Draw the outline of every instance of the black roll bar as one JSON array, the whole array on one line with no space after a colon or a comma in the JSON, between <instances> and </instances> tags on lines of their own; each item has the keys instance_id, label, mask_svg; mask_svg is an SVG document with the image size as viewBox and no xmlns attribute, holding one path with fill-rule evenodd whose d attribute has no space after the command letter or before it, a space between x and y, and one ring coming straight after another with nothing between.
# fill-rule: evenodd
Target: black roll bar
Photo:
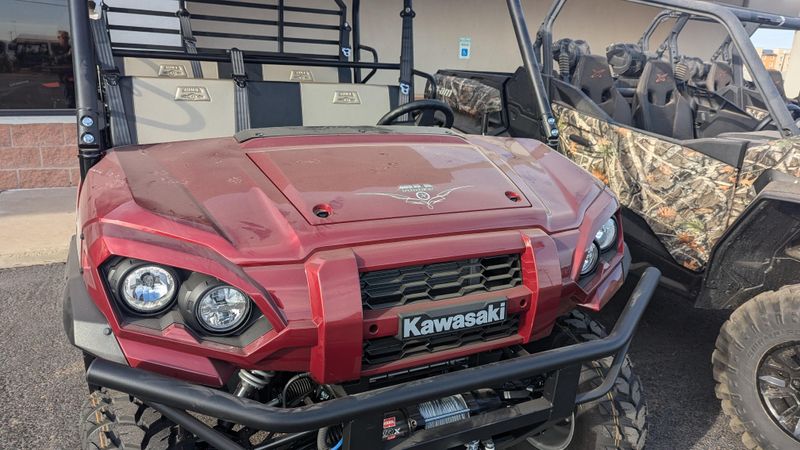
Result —
<instances>
[{"instance_id":1,"label":"black roll bar","mask_svg":"<svg viewBox=\"0 0 800 450\"><path fill-rule=\"evenodd\" d=\"M72 49L76 104L77 128L81 179L85 176L88 170L101 158L106 146L104 136L101 132L101 120L105 120L105 114L98 101L97 93L98 85L97 68L88 21L89 8L87 0L69 0L69 12L72 37Z\"/></svg>"},{"instance_id":2,"label":"black roll bar","mask_svg":"<svg viewBox=\"0 0 800 450\"><path fill-rule=\"evenodd\" d=\"M540 128L539 140L546 142L553 148L557 148L559 134L555 119L552 113L547 90L543 82L541 68L536 57L520 0L507 0L507 4L513 25L528 80L531 85L535 98Z\"/></svg>"},{"instance_id":3,"label":"black roll bar","mask_svg":"<svg viewBox=\"0 0 800 450\"><path fill-rule=\"evenodd\" d=\"M376 70L400 70L400 64L396 63L364 62L341 61L333 59L328 60L320 59L291 58L275 53L263 53L250 52L244 55L244 63L255 63L281 65L295 65L299 63L314 67L331 67L360 68ZM127 57L133 57L193 60L215 62L228 62L231 58L222 52L201 54L186 54L181 52L169 51L135 50L120 49L114 51L114 56ZM422 77L436 88L435 77L423 71L413 69L412 73L416 76ZM152 46L142 45L138 48L147 48ZM366 45L361 48L367 49Z\"/></svg>"},{"instance_id":4,"label":"black roll bar","mask_svg":"<svg viewBox=\"0 0 800 450\"><path fill-rule=\"evenodd\" d=\"M360 52L362 48L360 33L360 0L352 0L351 11L352 16L351 20L353 45L353 62L357 63L360 62L361 58ZM354 70L354 83L362 83L361 67ZM378 62L377 53L375 55L374 62Z\"/></svg>"},{"instance_id":5,"label":"black roll bar","mask_svg":"<svg viewBox=\"0 0 800 450\"><path fill-rule=\"evenodd\" d=\"M800 134L800 130L794 120L750 40L750 35L746 30L742 22L764 21L775 22L773 26L779 28L800 27L800 18L792 19L773 14L697 0L622 0L630 3L661 8L688 14L713 21L722 25L730 36L739 56L748 69L766 104L767 108L783 137L794 136ZM566 0L554 0L539 32L539 36L543 39L542 47L551 51L552 47L552 27L556 18L563 8ZM551 62L549 71L553 69ZM547 70L547 63L543 66Z\"/></svg>"},{"instance_id":6,"label":"black roll bar","mask_svg":"<svg viewBox=\"0 0 800 450\"><path fill-rule=\"evenodd\" d=\"M339 21L338 57L339 61L349 62L352 52L352 48L350 45L350 34L352 29L347 16L347 7L343 0L334 0L340 11ZM351 83L353 78L352 67L340 67L338 73L340 82ZM284 37L287 41L289 38ZM281 14L284 11L280 10Z\"/></svg>"},{"instance_id":7,"label":"black roll bar","mask_svg":"<svg viewBox=\"0 0 800 450\"><path fill-rule=\"evenodd\" d=\"M272 10L278 11L281 7L277 4L258 3L252 2L246 2L234 0L189 0L193 3L199 3L213 5L229 6L234 7L252 8ZM335 9L313 8L309 7L289 6L283 6L285 11L325 15L341 16L341 15L346 13L340 10Z\"/></svg>"},{"instance_id":8,"label":"black roll bar","mask_svg":"<svg viewBox=\"0 0 800 450\"><path fill-rule=\"evenodd\" d=\"M681 15L672 11L665 10L657 14L650 23L647 28L638 41L638 45L645 51L649 50L651 36L665 20L676 18Z\"/></svg>"},{"instance_id":9,"label":"black roll bar","mask_svg":"<svg viewBox=\"0 0 800 450\"><path fill-rule=\"evenodd\" d=\"M745 29L742 22L747 17L755 17L756 11L748 13L746 9L732 8L709 2L701 2L694 0L625 0L636 4L660 6L712 19L721 24L732 38L732 42L750 73L756 85L761 92L767 107L781 133L785 137L797 135L800 131L786 105L775 84L761 61L760 57L750 40L750 35Z\"/></svg>"},{"instance_id":10,"label":"black roll bar","mask_svg":"<svg viewBox=\"0 0 800 450\"><path fill-rule=\"evenodd\" d=\"M795 17L785 16L773 13L741 7L733 5L725 5L726 8L730 10L743 22L756 23L768 28L792 30L800 30L800 17Z\"/></svg>"},{"instance_id":11,"label":"black roll bar","mask_svg":"<svg viewBox=\"0 0 800 450\"><path fill-rule=\"evenodd\" d=\"M535 47L541 59L542 73L549 74L553 73L553 60L552 56L553 48L552 28L557 17L567 0L554 0L545 16L544 20L540 26L537 36Z\"/></svg>"}]
</instances>

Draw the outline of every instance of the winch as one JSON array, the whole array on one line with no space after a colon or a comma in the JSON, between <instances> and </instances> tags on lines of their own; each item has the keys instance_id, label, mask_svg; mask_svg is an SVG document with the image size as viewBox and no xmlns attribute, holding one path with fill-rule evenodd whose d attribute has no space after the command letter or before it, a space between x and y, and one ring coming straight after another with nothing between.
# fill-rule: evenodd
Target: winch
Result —
<instances>
[{"instance_id":1,"label":"winch","mask_svg":"<svg viewBox=\"0 0 800 450\"><path fill-rule=\"evenodd\" d=\"M492 410L501 408L503 404L500 394L491 389L484 389L466 393L454 395L422 403L405 408L385 413L383 418L382 435L384 442L406 436L418 429L429 429L467 419L471 416Z\"/></svg>"}]
</instances>

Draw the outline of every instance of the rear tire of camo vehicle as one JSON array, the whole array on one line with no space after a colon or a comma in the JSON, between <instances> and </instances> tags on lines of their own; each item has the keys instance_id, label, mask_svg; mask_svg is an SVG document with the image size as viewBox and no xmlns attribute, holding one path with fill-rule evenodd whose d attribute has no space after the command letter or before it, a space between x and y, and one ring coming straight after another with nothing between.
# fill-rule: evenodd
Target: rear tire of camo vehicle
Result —
<instances>
[{"instance_id":1,"label":"rear tire of camo vehicle","mask_svg":"<svg viewBox=\"0 0 800 450\"><path fill-rule=\"evenodd\" d=\"M631 363L627 355L614 388L605 396L598 400L577 406L573 418L539 435L528 437L527 441L512 448L516 450L530 449L553 450L611 449L640 450L644 448L647 432L647 410L640 381L633 371ZM607 336L604 327L584 313L577 310L558 320L553 332L552 345L557 347L600 339ZM598 387L601 383L612 362L610 357L583 365L579 379L578 392L586 392Z\"/></svg>"},{"instance_id":2,"label":"rear tire of camo vehicle","mask_svg":"<svg viewBox=\"0 0 800 450\"><path fill-rule=\"evenodd\" d=\"M179 427L156 411L138 400L120 392L101 389L92 392L82 409L80 428L82 450L112 449L165 450L187 450L196 448L194 439L181 431Z\"/></svg>"},{"instance_id":3,"label":"rear tire of camo vehicle","mask_svg":"<svg viewBox=\"0 0 800 450\"><path fill-rule=\"evenodd\" d=\"M729 418L732 430L741 435L742 441L748 449L776 450L781 449L800 448L800 441L791 435L796 432L800 434L800 345L800 285L760 294L739 307L722 326L712 358L714 377L717 383L716 394L722 404L722 409Z\"/></svg>"}]
</instances>

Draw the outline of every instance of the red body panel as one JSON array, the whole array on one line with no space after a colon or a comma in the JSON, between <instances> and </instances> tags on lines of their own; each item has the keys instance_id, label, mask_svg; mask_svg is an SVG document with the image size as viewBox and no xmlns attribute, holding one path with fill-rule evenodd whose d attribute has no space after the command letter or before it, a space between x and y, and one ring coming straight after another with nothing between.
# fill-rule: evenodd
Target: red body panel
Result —
<instances>
[{"instance_id":1,"label":"red body panel","mask_svg":"<svg viewBox=\"0 0 800 450\"><path fill-rule=\"evenodd\" d=\"M123 148L109 152L89 173L80 192L78 222L85 281L94 300L107 318L130 364L205 384L220 386L236 367L309 372L320 382L331 383L437 361L546 336L558 315L580 303L598 310L622 284L622 248L579 286L576 269L595 232L619 208L615 199L597 180L537 141L502 138L417 135L350 135L258 138L240 144L231 138ZM136 258L212 275L247 292L274 328L242 348L206 341L180 324L158 331L121 323L106 292L98 267L112 255ZM421 302L379 311L362 311L358 272L511 252L521 254L524 284L513 289L435 302ZM499 297L509 298L509 311L522 314L517 336L401 360L364 371L361 365L362 340L396 334L399 312L419 311ZM313 207L322 204L330 207L328 219L314 215ZM146 356L157 348L170 349L162 355ZM441 201L427 201L450 189Z\"/></svg>"}]
</instances>

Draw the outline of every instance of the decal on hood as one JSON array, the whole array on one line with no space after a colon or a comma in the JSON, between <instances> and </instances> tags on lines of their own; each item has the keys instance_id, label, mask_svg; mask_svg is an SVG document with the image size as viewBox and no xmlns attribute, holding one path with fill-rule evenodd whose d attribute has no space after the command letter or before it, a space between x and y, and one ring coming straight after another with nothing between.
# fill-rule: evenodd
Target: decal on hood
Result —
<instances>
[{"instance_id":1,"label":"decal on hood","mask_svg":"<svg viewBox=\"0 0 800 450\"><path fill-rule=\"evenodd\" d=\"M397 193L360 193L357 195L363 195L384 196L393 198L404 201L405 203L425 206L429 209L433 209L436 204L446 200L448 195L457 190L469 188L473 186L459 186L442 191L434 195L432 193L434 186L427 184L411 184L409 185L402 185L398 186Z\"/></svg>"}]
</instances>

